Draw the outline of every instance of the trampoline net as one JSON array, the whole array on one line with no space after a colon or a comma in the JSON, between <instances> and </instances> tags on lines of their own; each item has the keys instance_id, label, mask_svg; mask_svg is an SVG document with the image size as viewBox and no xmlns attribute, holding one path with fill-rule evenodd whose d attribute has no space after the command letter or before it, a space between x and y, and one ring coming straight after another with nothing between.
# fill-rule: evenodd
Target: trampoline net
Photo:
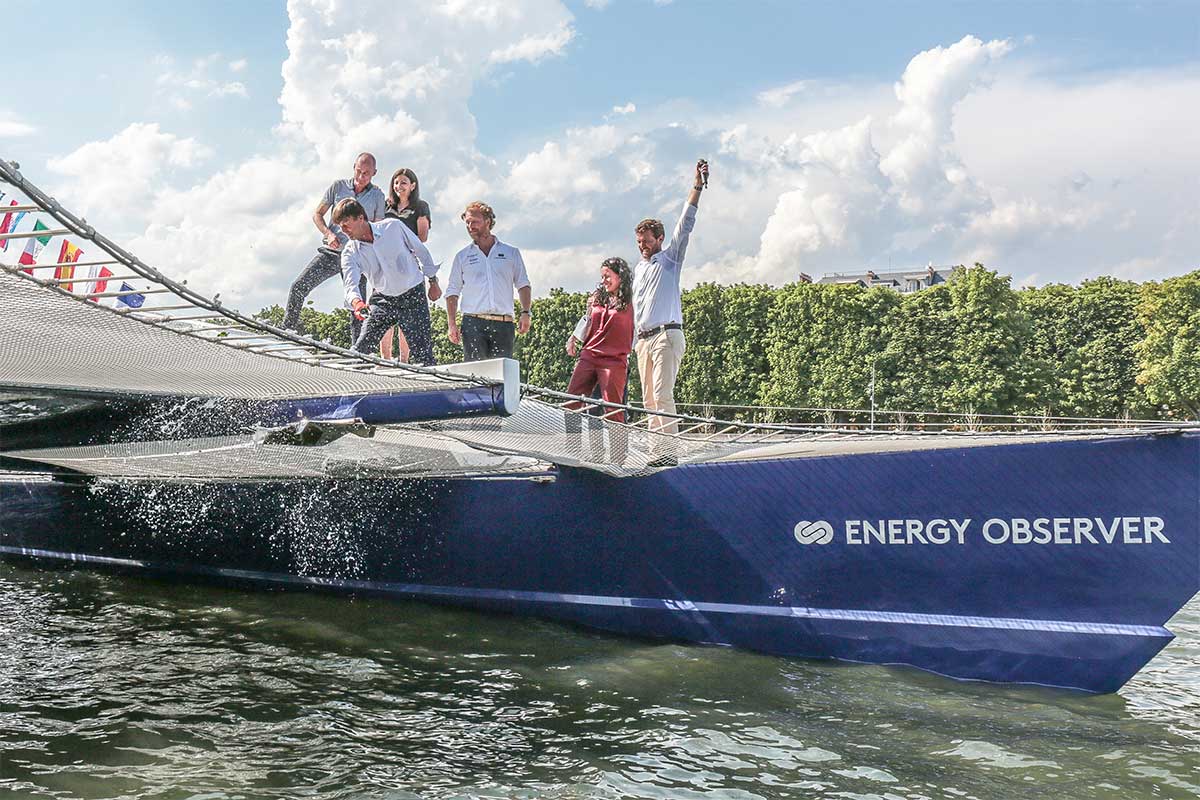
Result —
<instances>
[{"instance_id":1,"label":"trampoline net","mask_svg":"<svg viewBox=\"0 0 1200 800\"><path fill-rule=\"evenodd\" d=\"M438 390L479 385L474 381L416 372L399 375L361 373L240 349L215 338L222 330L207 331L214 339L172 330L60 292L0 269L0 295L5 305L0 320L0 385L17 388L165 396L208 397L254 400L300 399L332 396Z\"/></svg>"}]
</instances>

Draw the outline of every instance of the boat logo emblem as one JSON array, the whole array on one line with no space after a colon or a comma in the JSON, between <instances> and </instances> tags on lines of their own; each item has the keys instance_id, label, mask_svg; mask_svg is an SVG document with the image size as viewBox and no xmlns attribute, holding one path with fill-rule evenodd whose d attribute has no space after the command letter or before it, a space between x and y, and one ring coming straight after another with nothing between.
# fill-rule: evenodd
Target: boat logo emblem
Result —
<instances>
[{"instance_id":1,"label":"boat logo emblem","mask_svg":"<svg viewBox=\"0 0 1200 800\"><path fill-rule=\"evenodd\" d=\"M832 527L827 521L801 521L796 524L794 530L795 539L802 544L818 544L823 545L828 544L833 540L834 534Z\"/></svg>"}]
</instances>

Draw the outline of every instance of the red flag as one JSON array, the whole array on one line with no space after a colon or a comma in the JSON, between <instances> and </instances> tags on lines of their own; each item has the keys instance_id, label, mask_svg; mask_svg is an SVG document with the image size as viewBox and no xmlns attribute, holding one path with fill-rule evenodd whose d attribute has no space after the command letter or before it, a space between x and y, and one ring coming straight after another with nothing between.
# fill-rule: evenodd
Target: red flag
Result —
<instances>
[{"instance_id":1,"label":"red flag","mask_svg":"<svg viewBox=\"0 0 1200 800\"><path fill-rule=\"evenodd\" d=\"M0 234L15 232L16 228L20 221L25 215L26 212L18 212L14 221L14 212L9 212L4 215L2 222L0 220ZM0 240L0 250L7 250L8 240ZM18 201L14 199L10 204L12 206L19 205ZM0 197L4 196L0 193Z\"/></svg>"},{"instance_id":2,"label":"red flag","mask_svg":"<svg viewBox=\"0 0 1200 800\"><path fill-rule=\"evenodd\" d=\"M88 274L89 284L85 291L86 294L91 295L105 292L107 288L107 278L111 277L113 273L105 266L92 265L88 269ZM99 299L93 296L89 296L89 300L96 301Z\"/></svg>"}]
</instances>

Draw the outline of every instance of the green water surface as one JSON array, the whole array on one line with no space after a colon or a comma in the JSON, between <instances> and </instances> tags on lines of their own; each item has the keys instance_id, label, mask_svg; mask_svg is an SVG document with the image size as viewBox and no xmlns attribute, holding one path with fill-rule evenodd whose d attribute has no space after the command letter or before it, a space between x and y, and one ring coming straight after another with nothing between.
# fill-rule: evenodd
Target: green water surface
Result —
<instances>
[{"instance_id":1,"label":"green water surface","mask_svg":"<svg viewBox=\"0 0 1200 800\"><path fill-rule=\"evenodd\" d=\"M405 603L176 584L84 571L50 571L0 563L0 797L7 798L598 798L865 798L1194 798L1200 795L1200 601L1194 601L1169 626L1180 636L1119 694L1106 696L958 682L911 670L782 659L728 649L622 639L553 623Z\"/></svg>"}]
</instances>

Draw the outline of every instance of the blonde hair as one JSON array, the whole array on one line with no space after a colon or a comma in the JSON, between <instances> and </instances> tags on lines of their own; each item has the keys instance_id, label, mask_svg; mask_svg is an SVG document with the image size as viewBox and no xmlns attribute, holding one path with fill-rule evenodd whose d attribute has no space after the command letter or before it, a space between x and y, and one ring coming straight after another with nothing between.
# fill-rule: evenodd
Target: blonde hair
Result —
<instances>
[{"instance_id":1,"label":"blonde hair","mask_svg":"<svg viewBox=\"0 0 1200 800\"><path fill-rule=\"evenodd\" d=\"M490 222L490 227L494 227L496 219L495 214L491 206L486 203L479 201L469 202L461 216L463 220L470 212L475 212L487 218Z\"/></svg>"}]
</instances>

